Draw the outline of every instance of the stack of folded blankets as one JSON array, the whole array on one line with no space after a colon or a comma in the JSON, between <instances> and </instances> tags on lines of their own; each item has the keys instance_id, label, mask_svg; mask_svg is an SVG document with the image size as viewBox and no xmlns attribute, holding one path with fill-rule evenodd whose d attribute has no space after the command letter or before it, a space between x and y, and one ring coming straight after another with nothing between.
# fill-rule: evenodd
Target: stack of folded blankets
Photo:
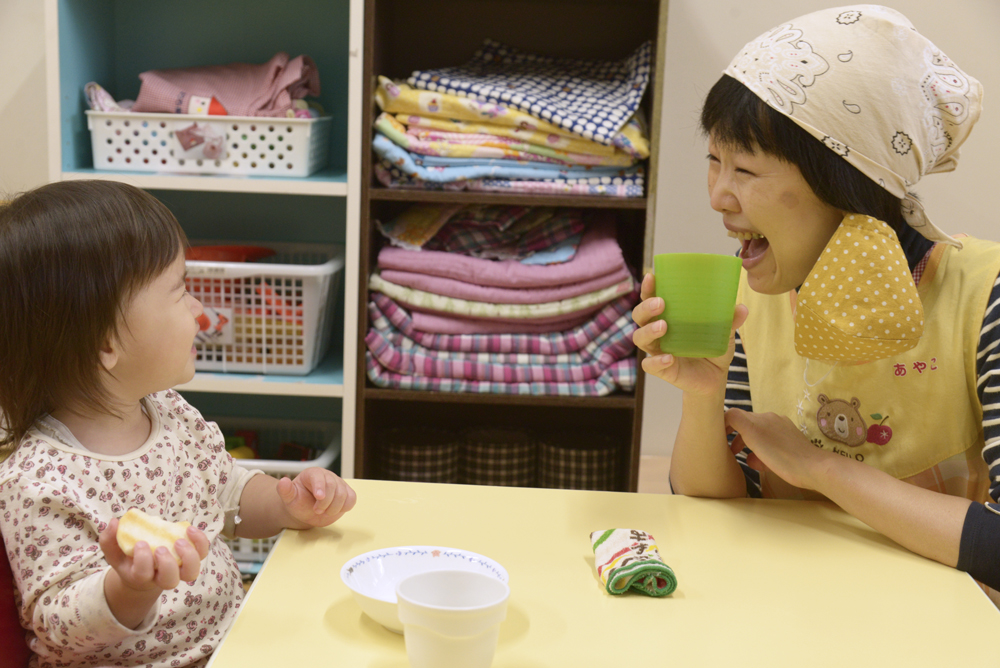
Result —
<instances>
[{"instance_id":1,"label":"stack of folded blankets","mask_svg":"<svg viewBox=\"0 0 1000 668\"><path fill-rule=\"evenodd\" d=\"M640 162L649 156L647 129L639 105L649 81L651 45L648 41L622 62L605 62L558 59L527 54L488 40L467 65L456 67L415 71L405 83L380 77L375 97L382 111L374 123L375 175L385 187L396 188L640 197L644 194L644 170Z\"/></svg>"},{"instance_id":2,"label":"stack of folded blankets","mask_svg":"<svg viewBox=\"0 0 1000 668\"><path fill-rule=\"evenodd\" d=\"M393 242L379 251L377 271L371 275L366 362L368 376L378 387L437 391L540 395L603 396L619 390L633 390L636 377L631 310L638 300L638 285L625 262L615 236L615 222L608 213L544 207L432 204L416 204L379 229Z\"/></svg>"}]
</instances>

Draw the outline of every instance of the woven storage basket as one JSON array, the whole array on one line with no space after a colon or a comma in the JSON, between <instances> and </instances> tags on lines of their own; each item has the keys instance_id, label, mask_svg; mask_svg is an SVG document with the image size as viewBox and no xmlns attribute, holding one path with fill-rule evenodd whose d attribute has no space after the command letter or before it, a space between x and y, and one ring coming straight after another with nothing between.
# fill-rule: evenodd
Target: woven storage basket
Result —
<instances>
[{"instance_id":1,"label":"woven storage basket","mask_svg":"<svg viewBox=\"0 0 1000 668\"><path fill-rule=\"evenodd\" d=\"M538 466L537 443L530 433L523 430L500 428L470 428L464 432L462 459L462 482L469 484L504 486L535 486L538 478Z\"/></svg>"},{"instance_id":2,"label":"woven storage basket","mask_svg":"<svg viewBox=\"0 0 1000 668\"><path fill-rule=\"evenodd\" d=\"M380 433L379 438L381 455L380 461L383 479L416 482L455 483L460 482L460 469L461 441L450 432L425 425L408 428L388 428Z\"/></svg>"},{"instance_id":3,"label":"woven storage basket","mask_svg":"<svg viewBox=\"0 0 1000 668\"><path fill-rule=\"evenodd\" d=\"M618 449L612 438L602 434L584 431L548 434L539 442L539 487L550 488L612 491L617 489L618 473Z\"/></svg>"}]
</instances>

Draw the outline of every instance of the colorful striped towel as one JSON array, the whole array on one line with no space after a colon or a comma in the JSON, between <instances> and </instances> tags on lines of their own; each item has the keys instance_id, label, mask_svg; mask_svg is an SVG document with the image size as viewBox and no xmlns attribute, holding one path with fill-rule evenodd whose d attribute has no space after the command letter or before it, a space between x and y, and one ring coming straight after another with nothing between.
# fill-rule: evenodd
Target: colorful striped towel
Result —
<instances>
[{"instance_id":1,"label":"colorful striped towel","mask_svg":"<svg viewBox=\"0 0 1000 668\"><path fill-rule=\"evenodd\" d=\"M677 582L674 572L661 558L653 536L645 532L633 529L610 529L593 532L590 537L595 555L596 569L609 594L621 595L632 589L645 594L658 597L671 594L676 588Z\"/></svg>"}]
</instances>

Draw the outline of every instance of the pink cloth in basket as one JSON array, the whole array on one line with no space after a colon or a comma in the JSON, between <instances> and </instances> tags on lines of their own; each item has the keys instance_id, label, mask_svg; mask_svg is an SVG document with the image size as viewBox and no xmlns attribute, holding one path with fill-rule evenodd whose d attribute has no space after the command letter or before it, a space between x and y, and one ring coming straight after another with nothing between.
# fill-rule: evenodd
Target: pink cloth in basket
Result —
<instances>
[{"instance_id":1,"label":"pink cloth in basket","mask_svg":"<svg viewBox=\"0 0 1000 668\"><path fill-rule=\"evenodd\" d=\"M386 245L379 252L378 265L381 270L391 269L431 275L465 282L472 276L480 285L507 288L538 288L575 283L616 272L626 267L621 249L616 240L613 220L605 219L600 222L595 220L584 233L577 254L568 262L551 265L526 265L517 260L498 261L439 251L413 251Z\"/></svg>"},{"instance_id":2,"label":"pink cloth in basket","mask_svg":"<svg viewBox=\"0 0 1000 668\"><path fill-rule=\"evenodd\" d=\"M630 275L624 264L618 271L570 284L533 288L505 288L483 285L425 274L384 269L380 272L382 277L389 282L440 295L481 302L516 304L532 304L558 301L600 290L626 280Z\"/></svg>"},{"instance_id":3,"label":"pink cloth in basket","mask_svg":"<svg viewBox=\"0 0 1000 668\"><path fill-rule=\"evenodd\" d=\"M279 52L264 64L235 63L215 66L148 71L140 74L141 85L139 95L131 111L159 113L187 113L190 96L215 97L226 109L229 115L240 116L285 117L287 111L292 109L292 100L320 94L319 74L312 59L303 54L291 60L287 53Z\"/></svg>"}]
</instances>

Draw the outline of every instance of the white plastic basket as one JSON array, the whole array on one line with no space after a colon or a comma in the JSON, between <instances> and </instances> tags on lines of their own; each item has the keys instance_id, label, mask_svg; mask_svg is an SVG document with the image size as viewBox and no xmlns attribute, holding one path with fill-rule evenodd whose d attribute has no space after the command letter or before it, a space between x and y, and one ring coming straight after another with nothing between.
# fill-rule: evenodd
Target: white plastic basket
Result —
<instances>
[{"instance_id":1,"label":"white plastic basket","mask_svg":"<svg viewBox=\"0 0 1000 668\"><path fill-rule=\"evenodd\" d=\"M332 118L302 119L232 116L196 116L181 114L87 111L86 116L91 136L95 170L304 177L324 167L329 159Z\"/></svg>"},{"instance_id":2,"label":"white plastic basket","mask_svg":"<svg viewBox=\"0 0 1000 668\"><path fill-rule=\"evenodd\" d=\"M295 374L306 375L321 361L329 346L333 311L344 261L343 246L332 245L274 243L259 244L274 249L278 254L255 262L187 261L187 288L202 304L212 327L199 333L195 346L197 350L195 369L206 371ZM192 245L217 245L221 242L192 242Z\"/></svg>"},{"instance_id":3,"label":"white plastic basket","mask_svg":"<svg viewBox=\"0 0 1000 668\"><path fill-rule=\"evenodd\" d=\"M236 430L251 430L257 433L258 455L276 457L282 444L292 442L321 452L316 458L306 461L293 461L261 458L236 460L245 469L259 469L276 478L285 476L293 477L308 467L328 468L337 460L341 450L341 425L334 422L287 420L259 418L243 418L222 417L214 419L225 435L232 436ZM259 539L239 538L224 539L244 572L253 573L266 558L277 537Z\"/></svg>"}]
</instances>

